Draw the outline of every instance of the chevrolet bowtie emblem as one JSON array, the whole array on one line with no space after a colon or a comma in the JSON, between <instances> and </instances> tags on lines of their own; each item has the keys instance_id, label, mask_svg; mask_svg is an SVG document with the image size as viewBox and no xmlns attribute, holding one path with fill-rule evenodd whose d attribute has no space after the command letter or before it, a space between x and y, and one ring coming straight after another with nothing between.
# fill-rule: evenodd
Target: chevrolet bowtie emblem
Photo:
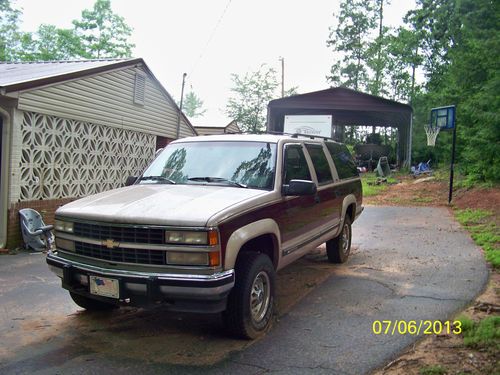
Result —
<instances>
[{"instance_id":1,"label":"chevrolet bowtie emblem","mask_svg":"<svg viewBox=\"0 0 500 375\"><path fill-rule=\"evenodd\" d=\"M120 243L115 241L112 239L108 239L104 241L103 240L102 245L107 247L108 249L112 249L117 247L121 244Z\"/></svg>"}]
</instances>

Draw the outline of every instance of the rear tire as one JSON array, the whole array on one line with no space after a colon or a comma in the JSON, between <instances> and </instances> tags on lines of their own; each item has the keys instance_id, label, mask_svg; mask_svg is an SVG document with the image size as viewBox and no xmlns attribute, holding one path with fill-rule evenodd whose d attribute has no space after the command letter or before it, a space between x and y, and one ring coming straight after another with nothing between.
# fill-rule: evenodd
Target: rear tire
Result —
<instances>
[{"instance_id":1,"label":"rear tire","mask_svg":"<svg viewBox=\"0 0 500 375\"><path fill-rule=\"evenodd\" d=\"M275 272L274 267L270 259L267 255L255 252L244 252L239 255L236 264L236 278L235 285L228 297L227 309L222 314L223 320L226 327L230 332L239 337L249 339L254 339L260 336L267 331L271 324L274 307L275 279Z\"/></svg>"},{"instance_id":2,"label":"rear tire","mask_svg":"<svg viewBox=\"0 0 500 375\"><path fill-rule=\"evenodd\" d=\"M329 261L333 263L342 263L346 262L350 254L352 234L351 221L350 217L346 215L343 224L342 229L340 233L337 237L330 240L326 242L326 250Z\"/></svg>"},{"instance_id":3,"label":"rear tire","mask_svg":"<svg viewBox=\"0 0 500 375\"><path fill-rule=\"evenodd\" d=\"M117 305L100 301L93 299L71 292L69 292L71 297L76 304L81 307L89 311L107 311L119 308Z\"/></svg>"}]
</instances>

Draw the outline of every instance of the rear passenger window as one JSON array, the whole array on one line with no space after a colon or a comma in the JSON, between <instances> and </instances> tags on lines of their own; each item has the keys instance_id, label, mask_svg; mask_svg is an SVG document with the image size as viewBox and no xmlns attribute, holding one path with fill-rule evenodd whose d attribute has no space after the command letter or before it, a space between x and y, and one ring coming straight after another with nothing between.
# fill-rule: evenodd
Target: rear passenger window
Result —
<instances>
[{"instance_id":1,"label":"rear passenger window","mask_svg":"<svg viewBox=\"0 0 500 375\"><path fill-rule=\"evenodd\" d=\"M312 160L313 164L318 180L318 184L325 184L333 181L331 171L325 154L322 146L318 145L306 144L306 147Z\"/></svg>"},{"instance_id":2,"label":"rear passenger window","mask_svg":"<svg viewBox=\"0 0 500 375\"><path fill-rule=\"evenodd\" d=\"M353 159L349 151L345 145L330 142L326 142L327 147L330 153L333 160L338 173L340 179L352 178L353 177L358 177L359 175L357 168Z\"/></svg>"},{"instance_id":3,"label":"rear passenger window","mask_svg":"<svg viewBox=\"0 0 500 375\"><path fill-rule=\"evenodd\" d=\"M288 184L292 179L307 180L311 180L310 172L302 149L300 145L287 145L285 149L284 164L284 184Z\"/></svg>"}]
</instances>

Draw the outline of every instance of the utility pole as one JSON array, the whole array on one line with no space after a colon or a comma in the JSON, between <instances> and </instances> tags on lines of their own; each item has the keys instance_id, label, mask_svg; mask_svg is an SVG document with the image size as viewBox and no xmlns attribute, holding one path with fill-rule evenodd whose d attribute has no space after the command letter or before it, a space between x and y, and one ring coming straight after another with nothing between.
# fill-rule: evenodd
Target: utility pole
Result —
<instances>
[{"instance_id":1,"label":"utility pole","mask_svg":"<svg viewBox=\"0 0 500 375\"><path fill-rule=\"evenodd\" d=\"M281 96L283 99L284 95L284 57L280 57L279 59L281 62Z\"/></svg>"},{"instance_id":2,"label":"utility pole","mask_svg":"<svg viewBox=\"0 0 500 375\"><path fill-rule=\"evenodd\" d=\"M176 139L178 139L180 135L180 126L181 116L183 104L183 96L185 84L185 79L187 75L187 73L183 73L182 85L181 92L180 104L178 114L177 124Z\"/></svg>"}]
</instances>

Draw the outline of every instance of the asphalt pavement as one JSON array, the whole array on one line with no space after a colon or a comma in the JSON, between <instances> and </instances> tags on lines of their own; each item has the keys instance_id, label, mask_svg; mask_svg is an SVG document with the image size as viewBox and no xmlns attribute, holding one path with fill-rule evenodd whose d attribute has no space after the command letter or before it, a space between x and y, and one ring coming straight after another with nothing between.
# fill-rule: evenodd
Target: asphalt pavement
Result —
<instances>
[{"instance_id":1,"label":"asphalt pavement","mask_svg":"<svg viewBox=\"0 0 500 375\"><path fill-rule=\"evenodd\" d=\"M151 340L154 331L160 329L155 316L143 311L122 314L94 315L83 312L70 302L66 292L59 287L59 281L47 270L42 254L24 254L0 256L0 373L5 374L165 374L349 374L364 374L386 364L423 336L391 332L376 335L373 331L373 322L386 320L396 322L450 320L481 292L488 280L488 271L480 250L445 208L376 207L369 206L353 226L353 252L347 264L336 266L332 274L277 321L265 337L242 347L227 339L220 332L218 317L189 317L180 328L186 336L202 327L202 346L192 347L193 353L203 350L208 355L224 346L233 345L234 350L222 358L214 357L204 366L189 366L161 357L162 341L175 344L175 340L184 340L182 335L165 335ZM132 336L123 336L123 328L109 328L110 323L118 319L126 320L134 338L133 345L125 346ZM141 317L152 320L149 325L142 325ZM177 316L164 316L168 320L183 319ZM104 332L99 337L94 332Z\"/></svg>"}]
</instances>

